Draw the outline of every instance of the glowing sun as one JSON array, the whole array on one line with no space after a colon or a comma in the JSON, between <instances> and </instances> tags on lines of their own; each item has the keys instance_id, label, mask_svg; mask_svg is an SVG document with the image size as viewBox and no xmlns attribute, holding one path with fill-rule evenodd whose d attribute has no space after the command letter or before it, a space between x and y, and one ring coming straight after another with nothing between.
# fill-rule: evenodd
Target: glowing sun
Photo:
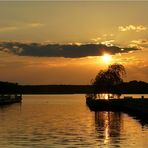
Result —
<instances>
[{"instance_id":1,"label":"glowing sun","mask_svg":"<svg viewBox=\"0 0 148 148\"><path fill-rule=\"evenodd\" d=\"M109 64L111 62L112 58L112 56L108 54L103 54L105 55L101 56L102 61L107 64Z\"/></svg>"}]
</instances>

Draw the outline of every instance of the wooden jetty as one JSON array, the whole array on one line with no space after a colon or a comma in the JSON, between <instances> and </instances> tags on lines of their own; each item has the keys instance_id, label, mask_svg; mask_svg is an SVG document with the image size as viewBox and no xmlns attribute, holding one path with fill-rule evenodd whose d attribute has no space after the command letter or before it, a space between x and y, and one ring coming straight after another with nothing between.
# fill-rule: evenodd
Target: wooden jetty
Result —
<instances>
[{"instance_id":1,"label":"wooden jetty","mask_svg":"<svg viewBox=\"0 0 148 148\"><path fill-rule=\"evenodd\" d=\"M5 105L10 104L17 103L22 101L22 91L21 86L16 83L2 82L0 82L0 105Z\"/></svg>"},{"instance_id":2,"label":"wooden jetty","mask_svg":"<svg viewBox=\"0 0 148 148\"><path fill-rule=\"evenodd\" d=\"M130 113L138 115L138 114L143 116L147 116L148 118L148 99L146 98L139 98L135 99L131 98L115 99L107 99L109 100L102 99L98 99L86 98L86 102L87 106L91 109L89 110L96 111L118 111Z\"/></svg>"},{"instance_id":3,"label":"wooden jetty","mask_svg":"<svg viewBox=\"0 0 148 148\"><path fill-rule=\"evenodd\" d=\"M0 95L0 105L6 105L16 103L18 103L22 101L22 95L21 94L19 95L12 95L8 94L10 95L6 95L2 94L4 95Z\"/></svg>"}]
</instances>

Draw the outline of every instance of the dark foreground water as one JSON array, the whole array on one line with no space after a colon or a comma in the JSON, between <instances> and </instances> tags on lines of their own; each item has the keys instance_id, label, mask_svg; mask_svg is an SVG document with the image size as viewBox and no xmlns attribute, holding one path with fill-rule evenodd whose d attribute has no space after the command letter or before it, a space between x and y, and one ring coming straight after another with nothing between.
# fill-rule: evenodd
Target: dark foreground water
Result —
<instances>
[{"instance_id":1,"label":"dark foreground water","mask_svg":"<svg viewBox=\"0 0 148 148\"><path fill-rule=\"evenodd\" d=\"M118 147L125 148L148 148L148 124L128 115L123 113L103 112L92 112L86 107L84 95L47 95L45 96L41 95L39 96L23 96L23 100L22 104L15 104L8 106L0 107L0 148L63 148L70 147L68 148L80 147L97 148L95 147L104 148L114 148Z\"/></svg>"}]
</instances>

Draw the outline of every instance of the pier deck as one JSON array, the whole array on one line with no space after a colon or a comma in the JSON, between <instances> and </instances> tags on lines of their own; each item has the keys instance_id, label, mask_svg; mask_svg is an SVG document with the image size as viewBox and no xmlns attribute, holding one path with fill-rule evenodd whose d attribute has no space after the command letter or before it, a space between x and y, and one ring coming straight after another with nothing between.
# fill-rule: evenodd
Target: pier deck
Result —
<instances>
[{"instance_id":1,"label":"pier deck","mask_svg":"<svg viewBox=\"0 0 148 148\"><path fill-rule=\"evenodd\" d=\"M9 104L18 103L22 101L22 96L21 95L19 96L0 96L0 105L5 105Z\"/></svg>"},{"instance_id":2,"label":"pier deck","mask_svg":"<svg viewBox=\"0 0 148 148\"><path fill-rule=\"evenodd\" d=\"M118 111L131 113L140 114L147 116L148 116L148 100L147 98L143 99L139 98L135 99L111 99L107 100L101 99L91 99L87 98L86 101L86 103L90 109L90 110L95 111Z\"/></svg>"}]
</instances>

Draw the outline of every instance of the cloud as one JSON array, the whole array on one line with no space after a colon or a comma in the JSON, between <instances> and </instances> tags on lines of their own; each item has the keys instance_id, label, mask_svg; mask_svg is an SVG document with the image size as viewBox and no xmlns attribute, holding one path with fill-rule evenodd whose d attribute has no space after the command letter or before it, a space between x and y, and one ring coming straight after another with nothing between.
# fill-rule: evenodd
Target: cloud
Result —
<instances>
[{"instance_id":1,"label":"cloud","mask_svg":"<svg viewBox=\"0 0 148 148\"><path fill-rule=\"evenodd\" d=\"M115 46L109 46L102 44L48 44L30 43L11 42L4 42L0 43L0 51L13 54L20 56L27 56L46 57L56 57L73 58L77 58L91 56L100 56L105 52L111 54L122 53L126 53L132 51L139 50L136 48L122 48Z\"/></svg>"},{"instance_id":2,"label":"cloud","mask_svg":"<svg viewBox=\"0 0 148 148\"><path fill-rule=\"evenodd\" d=\"M113 39L111 38L115 36L115 35L111 33L112 34L104 34L101 36L94 38L93 38L90 40L94 42L98 42L108 39L106 40Z\"/></svg>"},{"instance_id":3,"label":"cloud","mask_svg":"<svg viewBox=\"0 0 148 148\"><path fill-rule=\"evenodd\" d=\"M96 37L98 38L93 38L91 39L92 41L97 42L101 40L101 37Z\"/></svg>"},{"instance_id":4,"label":"cloud","mask_svg":"<svg viewBox=\"0 0 148 148\"><path fill-rule=\"evenodd\" d=\"M32 28L40 27L44 26L44 24L36 22L37 23L31 23L27 25L30 27L34 27Z\"/></svg>"},{"instance_id":5,"label":"cloud","mask_svg":"<svg viewBox=\"0 0 148 148\"><path fill-rule=\"evenodd\" d=\"M17 30L18 28L15 26L8 26L6 27L0 27L0 32L4 32Z\"/></svg>"},{"instance_id":6,"label":"cloud","mask_svg":"<svg viewBox=\"0 0 148 148\"><path fill-rule=\"evenodd\" d=\"M113 43L116 41L114 40L108 40L106 41L102 41L101 44L103 44L107 46L113 46L112 42Z\"/></svg>"},{"instance_id":7,"label":"cloud","mask_svg":"<svg viewBox=\"0 0 148 148\"><path fill-rule=\"evenodd\" d=\"M138 46L141 47L148 47L148 39L140 39L138 40L132 40L131 43L132 44L138 47Z\"/></svg>"},{"instance_id":8,"label":"cloud","mask_svg":"<svg viewBox=\"0 0 148 148\"><path fill-rule=\"evenodd\" d=\"M21 29L35 28L36 28L44 26L44 24L38 22L34 22L32 23L23 24L19 25L7 26L1 26L0 28L0 32L4 32L15 31Z\"/></svg>"},{"instance_id":9,"label":"cloud","mask_svg":"<svg viewBox=\"0 0 148 148\"><path fill-rule=\"evenodd\" d=\"M111 33L112 34L103 34L103 37L113 37L115 35Z\"/></svg>"},{"instance_id":10,"label":"cloud","mask_svg":"<svg viewBox=\"0 0 148 148\"><path fill-rule=\"evenodd\" d=\"M147 45L148 43L148 39L141 39L137 40L133 40L130 42L137 44L143 45Z\"/></svg>"},{"instance_id":11,"label":"cloud","mask_svg":"<svg viewBox=\"0 0 148 148\"><path fill-rule=\"evenodd\" d=\"M129 26L120 26L118 27L119 31L123 32L128 31L136 31L137 32L144 31L148 28L147 27L140 25L136 26L132 25L127 25Z\"/></svg>"}]
</instances>

